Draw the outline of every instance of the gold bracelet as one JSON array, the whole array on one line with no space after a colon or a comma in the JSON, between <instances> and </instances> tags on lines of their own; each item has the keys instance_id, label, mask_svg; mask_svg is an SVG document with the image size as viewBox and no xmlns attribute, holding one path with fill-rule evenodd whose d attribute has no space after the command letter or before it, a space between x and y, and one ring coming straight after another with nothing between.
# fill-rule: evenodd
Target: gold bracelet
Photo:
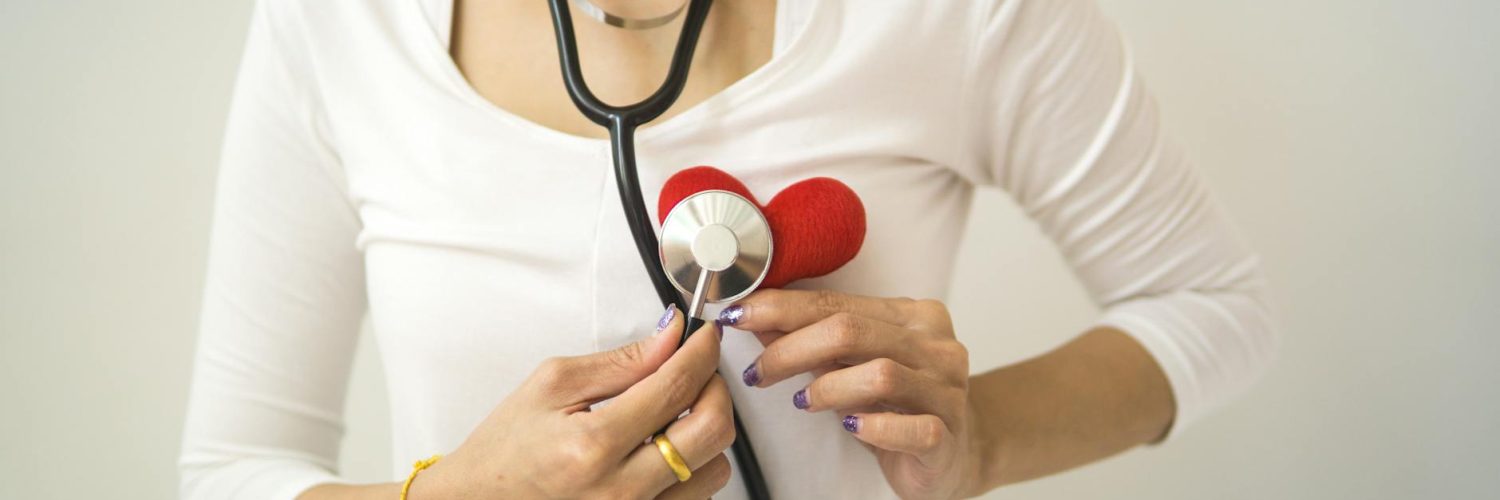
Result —
<instances>
[{"instance_id":1,"label":"gold bracelet","mask_svg":"<svg viewBox=\"0 0 1500 500\"><path fill-rule=\"evenodd\" d=\"M401 492L400 500L407 500L408 496L409 490L418 473L436 463L442 456L436 454L426 459L419 460L414 463L413 469L403 485Z\"/></svg>"}]
</instances>

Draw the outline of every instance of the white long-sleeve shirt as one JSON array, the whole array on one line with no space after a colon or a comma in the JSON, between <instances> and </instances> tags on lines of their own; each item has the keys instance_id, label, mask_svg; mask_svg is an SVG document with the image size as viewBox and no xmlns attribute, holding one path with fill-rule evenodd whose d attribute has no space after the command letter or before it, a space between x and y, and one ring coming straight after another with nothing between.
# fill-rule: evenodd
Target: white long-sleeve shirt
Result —
<instances>
[{"instance_id":1,"label":"white long-sleeve shirt","mask_svg":"<svg viewBox=\"0 0 1500 500\"><path fill-rule=\"evenodd\" d=\"M368 312L390 389L394 480L404 476L412 459L450 451L547 356L584 355L647 335L661 310L631 241L615 188L607 142L552 131L493 106L468 85L447 53L452 0L337 2L260 0L255 12L230 115L220 174L197 358L181 464L184 498L287 499L317 483L335 481L345 387L362 316ZM709 163L740 177L763 200L794 181L815 176L838 177L863 197L869 232L859 256L838 272L794 285L878 296L944 297L974 189L992 185L1009 193L1055 243L1104 312L1098 324L1118 327L1140 341L1165 371L1176 399L1175 432L1246 387L1267 364L1276 346L1257 264L1178 148L1168 141L1117 32L1088 0L977 0L964 2L779 0L773 57L765 66L699 105L642 130L638 138L640 173L648 201L671 172ZM769 389L731 388L774 495L781 498L892 497L873 456L840 428L837 415L795 411L789 395L811 380L806 375ZM737 374L761 349L749 336L726 335L721 368ZM719 496L743 497L737 477Z\"/></svg>"}]
</instances>

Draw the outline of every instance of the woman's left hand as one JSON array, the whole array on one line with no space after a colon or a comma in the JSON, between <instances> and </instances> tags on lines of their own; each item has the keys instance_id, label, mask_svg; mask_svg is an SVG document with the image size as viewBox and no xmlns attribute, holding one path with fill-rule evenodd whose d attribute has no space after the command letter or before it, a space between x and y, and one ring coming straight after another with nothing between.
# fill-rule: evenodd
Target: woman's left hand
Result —
<instances>
[{"instance_id":1,"label":"woman's left hand","mask_svg":"<svg viewBox=\"0 0 1500 500\"><path fill-rule=\"evenodd\" d=\"M813 373L815 380L793 396L793 406L810 412L835 411L842 415L844 428L873 449L889 483L902 498L952 498L966 494L970 482L977 472L977 459L969 443L968 351L955 337L946 305L934 300L865 297L825 291L765 290L757 292L722 311L720 323L754 333L766 347L764 353L742 373L746 385L765 388L804 372Z\"/></svg>"}]
</instances>

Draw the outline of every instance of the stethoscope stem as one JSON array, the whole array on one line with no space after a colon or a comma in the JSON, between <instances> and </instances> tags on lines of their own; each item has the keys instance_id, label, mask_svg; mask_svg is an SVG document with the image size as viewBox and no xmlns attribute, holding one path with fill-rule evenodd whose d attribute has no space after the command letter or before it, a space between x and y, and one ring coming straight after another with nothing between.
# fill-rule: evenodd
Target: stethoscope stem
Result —
<instances>
[{"instance_id":1,"label":"stethoscope stem","mask_svg":"<svg viewBox=\"0 0 1500 500\"><path fill-rule=\"evenodd\" d=\"M691 303L688 313L688 317L702 319L702 310L705 305L710 282L714 279L716 273L709 269L703 268L699 275L695 289L692 296Z\"/></svg>"}]
</instances>

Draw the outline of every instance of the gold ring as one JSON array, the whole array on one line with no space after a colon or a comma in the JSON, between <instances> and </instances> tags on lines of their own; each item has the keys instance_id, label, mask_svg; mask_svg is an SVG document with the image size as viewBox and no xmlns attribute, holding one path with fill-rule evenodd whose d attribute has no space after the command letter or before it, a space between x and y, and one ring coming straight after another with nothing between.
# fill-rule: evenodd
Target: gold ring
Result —
<instances>
[{"instance_id":1,"label":"gold ring","mask_svg":"<svg viewBox=\"0 0 1500 500\"><path fill-rule=\"evenodd\" d=\"M684 459L667 438L664 432L654 436L653 441L669 467L676 476L679 482L684 482L689 480L692 474L691 470Z\"/></svg>"}]
</instances>

